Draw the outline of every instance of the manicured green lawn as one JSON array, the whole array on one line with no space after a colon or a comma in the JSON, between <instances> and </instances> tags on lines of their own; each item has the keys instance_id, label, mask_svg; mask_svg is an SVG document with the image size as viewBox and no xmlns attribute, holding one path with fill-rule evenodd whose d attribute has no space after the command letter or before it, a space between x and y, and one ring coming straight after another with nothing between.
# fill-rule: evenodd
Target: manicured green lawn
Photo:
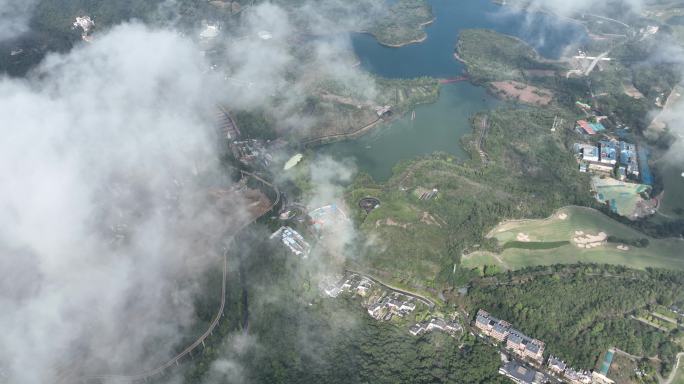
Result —
<instances>
[{"instance_id":1,"label":"manicured green lawn","mask_svg":"<svg viewBox=\"0 0 684 384\"><path fill-rule=\"evenodd\" d=\"M518 269L530 266L580 262L616 264L641 269L652 267L684 269L684 241L676 239L666 239L662 240L649 238L649 245L643 248L631 247L627 250L617 249L617 244L609 243L592 249L583 249L571 244L544 250L513 248L506 249L496 258L493 254L486 252L475 252L463 258L462 265L468 267L480 267L489 263L511 269ZM561 209L549 219L502 223L489 234L501 243L517 242L518 233L528 236L531 242L554 242L571 240L578 231L594 235L601 232L627 239L639 239L648 237L639 232L613 220L597 211L578 207L569 207ZM563 214L567 216L563 220L558 217Z\"/></svg>"}]
</instances>

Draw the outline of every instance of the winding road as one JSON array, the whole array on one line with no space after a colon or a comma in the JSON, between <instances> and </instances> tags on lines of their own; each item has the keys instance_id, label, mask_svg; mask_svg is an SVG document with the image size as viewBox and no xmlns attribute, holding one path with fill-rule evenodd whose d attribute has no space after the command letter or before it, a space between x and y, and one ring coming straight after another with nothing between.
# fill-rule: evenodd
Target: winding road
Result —
<instances>
[{"instance_id":1,"label":"winding road","mask_svg":"<svg viewBox=\"0 0 684 384\"><path fill-rule=\"evenodd\" d=\"M671 384L673 381L676 375L679 368L679 366L681 362L681 358L684 357L684 352L681 352L676 355L676 362L674 366L667 379L663 381L660 382L660 384Z\"/></svg>"},{"instance_id":2,"label":"winding road","mask_svg":"<svg viewBox=\"0 0 684 384\"><path fill-rule=\"evenodd\" d=\"M384 287L389 290L411 297L412 297L428 306L430 310L434 309L436 305L432 300L426 297L416 293L411 292L398 288L389 285L381 281L374 277L364 273L348 269L346 269L345 272L358 275L370 280L375 283Z\"/></svg>"}]
</instances>

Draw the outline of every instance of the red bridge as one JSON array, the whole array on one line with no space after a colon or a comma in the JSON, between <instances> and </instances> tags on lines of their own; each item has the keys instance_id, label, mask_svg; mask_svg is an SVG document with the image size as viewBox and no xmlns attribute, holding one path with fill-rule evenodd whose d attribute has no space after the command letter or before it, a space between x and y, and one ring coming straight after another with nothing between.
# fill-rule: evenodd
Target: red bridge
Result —
<instances>
[{"instance_id":1,"label":"red bridge","mask_svg":"<svg viewBox=\"0 0 684 384\"><path fill-rule=\"evenodd\" d=\"M467 76L460 76L458 77L439 79L439 83L441 84L445 84L458 82L470 80L469 79Z\"/></svg>"}]
</instances>

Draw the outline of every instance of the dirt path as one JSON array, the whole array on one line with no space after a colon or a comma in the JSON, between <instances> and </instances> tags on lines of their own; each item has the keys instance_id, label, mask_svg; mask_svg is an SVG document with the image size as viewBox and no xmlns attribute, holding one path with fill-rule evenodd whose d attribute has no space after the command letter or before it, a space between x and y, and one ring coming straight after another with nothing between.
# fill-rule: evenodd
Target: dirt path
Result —
<instances>
[{"instance_id":1,"label":"dirt path","mask_svg":"<svg viewBox=\"0 0 684 384\"><path fill-rule=\"evenodd\" d=\"M681 352L676 355L676 362L674 366L667 379L663 381L660 382L660 384L671 384L675 377L679 368L680 362L681 362L681 358L684 356L684 352Z\"/></svg>"},{"instance_id":2,"label":"dirt path","mask_svg":"<svg viewBox=\"0 0 684 384\"><path fill-rule=\"evenodd\" d=\"M351 132L345 133L333 134L307 140L303 141L302 144L307 147L312 145L321 144L329 140L340 140L350 138L352 138L365 132L383 120L381 118L377 118L376 120L366 125Z\"/></svg>"}]
</instances>

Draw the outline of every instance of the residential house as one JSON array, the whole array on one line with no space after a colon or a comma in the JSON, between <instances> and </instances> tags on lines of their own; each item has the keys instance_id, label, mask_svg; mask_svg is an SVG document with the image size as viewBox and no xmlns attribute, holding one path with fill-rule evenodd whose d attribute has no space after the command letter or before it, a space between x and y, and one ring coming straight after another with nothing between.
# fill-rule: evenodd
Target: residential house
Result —
<instances>
[{"instance_id":1,"label":"residential house","mask_svg":"<svg viewBox=\"0 0 684 384\"><path fill-rule=\"evenodd\" d=\"M567 367L566 363L556 357L552 356L550 356L547 363L550 371L556 374L560 375L564 372Z\"/></svg>"},{"instance_id":2,"label":"residential house","mask_svg":"<svg viewBox=\"0 0 684 384\"><path fill-rule=\"evenodd\" d=\"M588 384L592 383L592 377L590 373L586 371L577 371L571 368L567 368L564 373L564 377L572 384Z\"/></svg>"},{"instance_id":3,"label":"residential house","mask_svg":"<svg viewBox=\"0 0 684 384\"><path fill-rule=\"evenodd\" d=\"M409 327L409 333L414 336L416 336L426 331L426 327L422 324L418 323Z\"/></svg>"},{"instance_id":4,"label":"residential house","mask_svg":"<svg viewBox=\"0 0 684 384\"><path fill-rule=\"evenodd\" d=\"M360 282L356 289L356 293L360 295L361 296L366 296L366 295L372 286L371 282L365 279Z\"/></svg>"},{"instance_id":5,"label":"residential house","mask_svg":"<svg viewBox=\"0 0 684 384\"><path fill-rule=\"evenodd\" d=\"M411 312L411 311L415 310L416 306L415 303L411 302L403 302L399 308L400 311L407 312Z\"/></svg>"},{"instance_id":6,"label":"residential house","mask_svg":"<svg viewBox=\"0 0 684 384\"><path fill-rule=\"evenodd\" d=\"M375 319L378 320L382 317L382 311L384 307L385 306L381 303L376 303L369 306L368 311L369 315Z\"/></svg>"},{"instance_id":7,"label":"residential house","mask_svg":"<svg viewBox=\"0 0 684 384\"><path fill-rule=\"evenodd\" d=\"M430 320L431 321L427 324L426 329L427 331L431 331L436 329L442 331L446 329L446 323L443 319L435 318L434 318Z\"/></svg>"},{"instance_id":8,"label":"residential house","mask_svg":"<svg viewBox=\"0 0 684 384\"><path fill-rule=\"evenodd\" d=\"M446 322L445 329L445 331L453 333L462 331L462 328L460 324L456 321L449 321L451 322Z\"/></svg>"},{"instance_id":9,"label":"residential house","mask_svg":"<svg viewBox=\"0 0 684 384\"><path fill-rule=\"evenodd\" d=\"M543 360L544 343L542 341L530 338L518 330L511 329L508 335L506 347L522 357L528 357L538 361Z\"/></svg>"},{"instance_id":10,"label":"residential house","mask_svg":"<svg viewBox=\"0 0 684 384\"><path fill-rule=\"evenodd\" d=\"M487 312L483 310L479 310L476 317L475 326L479 329L485 334L494 338L502 342L507 336L511 325L504 321L493 317Z\"/></svg>"}]
</instances>

